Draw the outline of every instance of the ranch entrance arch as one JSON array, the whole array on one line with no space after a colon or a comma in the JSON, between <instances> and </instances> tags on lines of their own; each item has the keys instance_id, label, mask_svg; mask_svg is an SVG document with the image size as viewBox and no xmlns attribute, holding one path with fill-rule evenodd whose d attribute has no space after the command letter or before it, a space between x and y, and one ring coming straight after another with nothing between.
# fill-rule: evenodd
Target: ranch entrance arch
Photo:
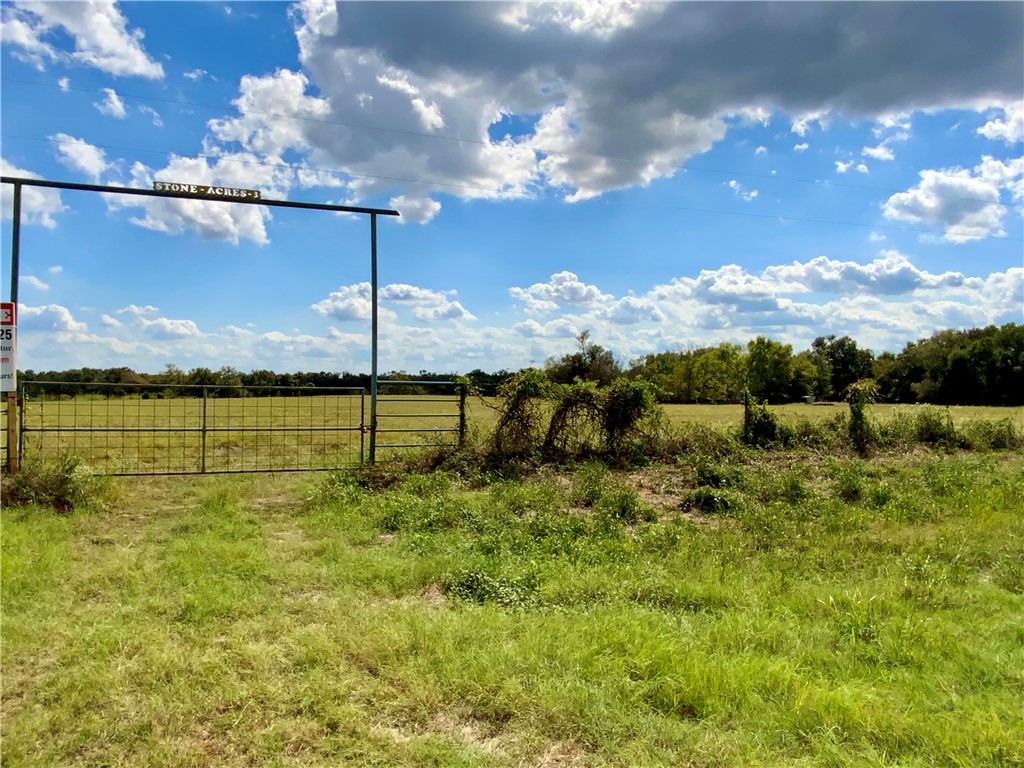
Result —
<instances>
[{"instance_id":1,"label":"ranch entrance arch","mask_svg":"<svg viewBox=\"0 0 1024 768\"><path fill-rule=\"evenodd\" d=\"M155 182L152 189L145 189L5 176L0 176L0 183L13 185L12 236L10 277L10 301L16 311L18 300L20 253L21 200L23 186L149 197L202 200L214 204L237 204L349 213L368 215L370 219L371 306L371 368L368 460L373 463L376 457L377 439L378 369L378 289L377 266L377 216L400 216L397 210L262 198L261 191L217 186L170 182ZM6 468L12 472L18 470L20 447L18 395L16 391L4 392L6 424Z\"/></svg>"}]
</instances>

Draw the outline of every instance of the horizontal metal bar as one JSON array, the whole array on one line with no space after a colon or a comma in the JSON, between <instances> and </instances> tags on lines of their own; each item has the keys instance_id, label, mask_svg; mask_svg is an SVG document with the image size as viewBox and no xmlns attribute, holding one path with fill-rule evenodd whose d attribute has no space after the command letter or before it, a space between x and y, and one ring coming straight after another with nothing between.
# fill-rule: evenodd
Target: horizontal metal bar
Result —
<instances>
[{"instance_id":1,"label":"horizontal metal bar","mask_svg":"<svg viewBox=\"0 0 1024 768\"><path fill-rule=\"evenodd\" d=\"M383 429L379 428L375 431L379 434L384 433L457 433L459 429Z\"/></svg>"},{"instance_id":2,"label":"horizontal metal bar","mask_svg":"<svg viewBox=\"0 0 1024 768\"><path fill-rule=\"evenodd\" d=\"M444 385L456 387L459 386L458 382L437 380L398 380L388 379L386 380L378 379L378 386L391 385Z\"/></svg>"},{"instance_id":3,"label":"horizontal metal bar","mask_svg":"<svg viewBox=\"0 0 1024 768\"><path fill-rule=\"evenodd\" d=\"M235 391L255 389L264 390L293 391L325 393L326 392L344 392L356 394L362 394L365 390L361 387L332 387L269 385L184 384L130 383L100 382L49 381L23 380L21 385L25 387L32 386L42 387L53 386L105 387L122 387L128 389L185 389L202 391L203 389L212 390L230 390Z\"/></svg>"},{"instance_id":4,"label":"horizontal metal bar","mask_svg":"<svg viewBox=\"0 0 1024 768\"><path fill-rule=\"evenodd\" d=\"M200 433L204 431L202 427L144 427L140 428L128 427L115 428L107 427L24 427L21 432L48 433L128 433L132 434L157 433ZM208 427L205 431L209 433L271 432L359 432L363 428L357 427Z\"/></svg>"},{"instance_id":5,"label":"horizontal metal bar","mask_svg":"<svg viewBox=\"0 0 1024 768\"><path fill-rule=\"evenodd\" d=\"M347 464L330 467L304 468L261 468L230 470L212 470L208 469L204 472L197 470L168 471L164 472L104 472L98 473L106 476L129 477L162 476L183 476L219 474L232 474L278 472L312 472L335 471L356 466L360 463L355 461Z\"/></svg>"},{"instance_id":6,"label":"horizontal metal bar","mask_svg":"<svg viewBox=\"0 0 1024 768\"><path fill-rule=\"evenodd\" d=\"M161 191L147 189L33 179L19 177L1 176L0 182L28 186L153 197L187 199L278 207L396 216L401 215L396 210L317 203L312 203L267 199L251 200L247 198L234 198L228 199L207 195L188 193Z\"/></svg>"},{"instance_id":7,"label":"horizontal metal bar","mask_svg":"<svg viewBox=\"0 0 1024 768\"><path fill-rule=\"evenodd\" d=\"M378 412L376 417L403 418L457 418L461 415L459 413L445 414L400 414L382 413Z\"/></svg>"},{"instance_id":8,"label":"horizontal metal bar","mask_svg":"<svg viewBox=\"0 0 1024 768\"><path fill-rule=\"evenodd\" d=\"M458 398L455 396L445 398L437 397L412 397L390 396L378 396L378 403L393 402L415 402L419 403L434 402L440 402L451 403L458 402Z\"/></svg>"},{"instance_id":9,"label":"horizontal metal bar","mask_svg":"<svg viewBox=\"0 0 1024 768\"><path fill-rule=\"evenodd\" d=\"M458 443L446 444L416 443L407 443L403 444L379 444L376 446L378 450L389 448L453 448L458 447Z\"/></svg>"}]
</instances>

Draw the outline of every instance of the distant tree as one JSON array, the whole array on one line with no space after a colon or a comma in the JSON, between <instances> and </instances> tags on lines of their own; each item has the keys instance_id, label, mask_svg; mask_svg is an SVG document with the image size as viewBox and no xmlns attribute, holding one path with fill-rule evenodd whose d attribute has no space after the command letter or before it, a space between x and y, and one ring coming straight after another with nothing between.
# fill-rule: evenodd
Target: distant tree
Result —
<instances>
[{"instance_id":1,"label":"distant tree","mask_svg":"<svg viewBox=\"0 0 1024 768\"><path fill-rule=\"evenodd\" d=\"M590 341L590 332L585 330L576 337L580 350L557 359L548 360L545 371L549 379L556 383L571 383L577 379L596 382L600 386L607 386L622 373L621 367L615 360L612 352Z\"/></svg>"},{"instance_id":2,"label":"distant tree","mask_svg":"<svg viewBox=\"0 0 1024 768\"><path fill-rule=\"evenodd\" d=\"M792 346L768 339L763 336L759 336L748 343L748 353L746 361L747 384L751 395L757 399L775 403L786 401L789 392L792 370Z\"/></svg>"},{"instance_id":3,"label":"distant tree","mask_svg":"<svg viewBox=\"0 0 1024 768\"><path fill-rule=\"evenodd\" d=\"M812 344L811 352L820 370L829 370L829 384L827 388L819 384L819 392L823 399L843 396L846 389L855 382L872 376L873 352L869 349L860 349L855 341L848 336L837 338L833 335L816 338Z\"/></svg>"}]
</instances>

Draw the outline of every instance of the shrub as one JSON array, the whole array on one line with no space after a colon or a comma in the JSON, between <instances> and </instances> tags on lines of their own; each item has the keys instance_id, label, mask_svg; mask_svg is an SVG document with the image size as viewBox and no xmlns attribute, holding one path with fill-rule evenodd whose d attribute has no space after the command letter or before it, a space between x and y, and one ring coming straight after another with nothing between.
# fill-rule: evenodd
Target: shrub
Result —
<instances>
[{"instance_id":1,"label":"shrub","mask_svg":"<svg viewBox=\"0 0 1024 768\"><path fill-rule=\"evenodd\" d=\"M774 413L770 411L766 403L751 402L748 398L744 405L744 419L742 427L741 436L744 443L753 447L764 448L769 448L779 444L787 444L792 442L794 434L793 429L780 424Z\"/></svg>"},{"instance_id":2,"label":"shrub","mask_svg":"<svg viewBox=\"0 0 1024 768\"><path fill-rule=\"evenodd\" d=\"M495 603L503 607L528 607L538 602L538 580L534 573L519 578L495 576L485 572L472 570L447 575L443 580L442 589L445 594L462 601L476 603Z\"/></svg>"},{"instance_id":3,"label":"shrub","mask_svg":"<svg viewBox=\"0 0 1024 768\"><path fill-rule=\"evenodd\" d=\"M948 410L944 411L929 407L916 414L915 425L915 437L918 442L953 449L959 447L960 440L951 416Z\"/></svg>"},{"instance_id":4,"label":"shrub","mask_svg":"<svg viewBox=\"0 0 1024 768\"><path fill-rule=\"evenodd\" d=\"M975 420L967 423L961 430L960 439L967 447L974 450L1008 450L1020 448L1023 441L1012 420L1007 417L996 421L983 420Z\"/></svg>"},{"instance_id":5,"label":"shrub","mask_svg":"<svg viewBox=\"0 0 1024 768\"><path fill-rule=\"evenodd\" d=\"M641 522L652 522L657 519L654 510L640 499L636 492L631 489L623 487L616 487L601 495L594 507L595 512L600 519L607 521L615 521L627 524L635 524Z\"/></svg>"},{"instance_id":6,"label":"shrub","mask_svg":"<svg viewBox=\"0 0 1024 768\"><path fill-rule=\"evenodd\" d=\"M49 507L62 513L97 504L102 504L110 488L108 478L96 475L79 457L63 454L46 459L36 455L27 456L18 473L3 476L3 497L5 505L22 505L33 504Z\"/></svg>"},{"instance_id":7,"label":"shrub","mask_svg":"<svg viewBox=\"0 0 1024 768\"><path fill-rule=\"evenodd\" d=\"M850 410L850 417L848 434L856 451L864 457L868 454L874 441L874 431L868 419L866 411L867 405L875 400L877 393L877 386L873 379L863 379L850 384L846 391L846 397Z\"/></svg>"},{"instance_id":8,"label":"shrub","mask_svg":"<svg viewBox=\"0 0 1024 768\"><path fill-rule=\"evenodd\" d=\"M684 504L709 514L734 513L742 507L742 497L728 489L701 486L694 489L690 492Z\"/></svg>"}]
</instances>

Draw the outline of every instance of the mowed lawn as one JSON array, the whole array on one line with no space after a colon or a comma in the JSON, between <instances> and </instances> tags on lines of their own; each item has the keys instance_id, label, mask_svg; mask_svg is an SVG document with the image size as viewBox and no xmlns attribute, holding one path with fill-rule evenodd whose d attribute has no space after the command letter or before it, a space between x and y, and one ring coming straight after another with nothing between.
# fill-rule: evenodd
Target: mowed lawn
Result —
<instances>
[{"instance_id":1,"label":"mowed lawn","mask_svg":"<svg viewBox=\"0 0 1024 768\"><path fill-rule=\"evenodd\" d=\"M0 743L4 766L1020 766L1024 759L1024 459L1019 453L881 455L871 462L750 451L716 464L691 456L670 467L614 474L592 464L573 473L469 485L442 474L409 477L385 490L369 492L343 475L263 475L117 480L105 507L62 516L38 507L2 510L2 659Z\"/></svg>"}]
</instances>

